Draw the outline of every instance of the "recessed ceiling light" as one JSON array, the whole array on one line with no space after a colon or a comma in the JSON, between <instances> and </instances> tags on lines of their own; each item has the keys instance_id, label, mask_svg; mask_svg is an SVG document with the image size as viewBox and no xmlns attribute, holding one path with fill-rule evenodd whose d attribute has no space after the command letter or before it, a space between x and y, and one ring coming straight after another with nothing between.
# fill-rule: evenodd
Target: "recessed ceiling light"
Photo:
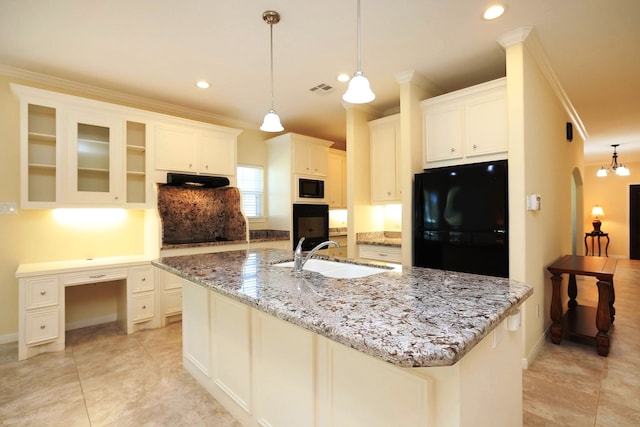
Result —
<instances>
[{"instance_id":1,"label":"recessed ceiling light","mask_svg":"<svg viewBox=\"0 0 640 427\"><path fill-rule=\"evenodd\" d=\"M343 73L342 73L337 76L337 80L341 82L346 82L350 80L350 78L349 74Z\"/></svg>"},{"instance_id":2,"label":"recessed ceiling light","mask_svg":"<svg viewBox=\"0 0 640 427\"><path fill-rule=\"evenodd\" d=\"M505 10L505 6L498 4L496 4L491 6L486 9L482 17L486 20L491 20L496 19L504 14Z\"/></svg>"},{"instance_id":3,"label":"recessed ceiling light","mask_svg":"<svg viewBox=\"0 0 640 427\"><path fill-rule=\"evenodd\" d=\"M203 80L201 80L195 83L197 87L202 89L206 89L210 87L210 84L207 82Z\"/></svg>"}]
</instances>

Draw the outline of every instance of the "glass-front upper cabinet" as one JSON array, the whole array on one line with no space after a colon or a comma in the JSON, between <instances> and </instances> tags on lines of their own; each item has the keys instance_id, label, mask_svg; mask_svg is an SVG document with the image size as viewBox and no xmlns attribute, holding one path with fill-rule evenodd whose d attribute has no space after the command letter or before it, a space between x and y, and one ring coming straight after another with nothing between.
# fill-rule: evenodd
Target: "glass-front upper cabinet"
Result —
<instances>
[{"instance_id":1,"label":"glass-front upper cabinet","mask_svg":"<svg viewBox=\"0 0 640 427\"><path fill-rule=\"evenodd\" d=\"M68 168L66 172L66 198L71 202L93 202L111 204L123 204L124 191L122 166L124 162L123 137L123 121L103 113L95 114L85 112L69 111L68 132L69 140L67 156Z\"/></svg>"}]
</instances>

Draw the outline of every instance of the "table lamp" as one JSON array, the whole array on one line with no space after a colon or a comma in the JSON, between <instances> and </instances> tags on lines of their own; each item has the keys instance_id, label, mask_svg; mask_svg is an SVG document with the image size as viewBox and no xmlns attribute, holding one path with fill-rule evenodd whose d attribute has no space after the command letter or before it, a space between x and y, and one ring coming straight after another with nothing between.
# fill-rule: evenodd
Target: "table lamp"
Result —
<instances>
[{"instance_id":1,"label":"table lamp","mask_svg":"<svg viewBox=\"0 0 640 427\"><path fill-rule=\"evenodd\" d=\"M598 205L595 205L592 209L592 215L594 218L592 224L594 228L593 232L601 232L601 222L599 218L597 217L602 216L604 216L604 212L602 207Z\"/></svg>"}]
</instances>

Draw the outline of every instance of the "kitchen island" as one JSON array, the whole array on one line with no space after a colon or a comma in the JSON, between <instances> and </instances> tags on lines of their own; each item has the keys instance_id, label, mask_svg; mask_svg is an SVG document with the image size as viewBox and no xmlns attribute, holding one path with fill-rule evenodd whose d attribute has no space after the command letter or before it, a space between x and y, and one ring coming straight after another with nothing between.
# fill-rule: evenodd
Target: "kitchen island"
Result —
<instances>
[{"instance_id":1,"label":"kitchen island","mask_svg":"<svg viewBox=\"0 0 640 427\"><path fill-rule=\"evenodd\" d=\"M271 249L248 250L163 258L154 263L160 268L183 277L183 347L185 368L245 425L334 425L365 426L521 425L521 366L522 330L516 321L518 307L533 291L528 285L507 279L404 266L358 279L334 279L309 271L296 274L290 269L273 265L293 258L290 251Z\"/></svg>"}]
</instances>

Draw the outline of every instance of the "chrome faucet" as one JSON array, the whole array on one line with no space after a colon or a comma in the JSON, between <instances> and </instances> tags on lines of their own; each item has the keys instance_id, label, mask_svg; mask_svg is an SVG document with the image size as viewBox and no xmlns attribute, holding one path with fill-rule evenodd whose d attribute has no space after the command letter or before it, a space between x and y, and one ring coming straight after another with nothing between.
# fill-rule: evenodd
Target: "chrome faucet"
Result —
<instances>
[{"instance_id":1,"label":"chrome faucet","mask_svg":"<svg viewBox=\"0 0 640 427\"><path fill-rule=\"evenodd\" d=\"M303 258L302 244L306 237L301 237L294 252L294 272L301 272L306 262L319 250L325 247L332 245L337 248L341 246L337 242L330 240L325 241L321 243L316 246Z\"/></svg>"}]
</instances>

